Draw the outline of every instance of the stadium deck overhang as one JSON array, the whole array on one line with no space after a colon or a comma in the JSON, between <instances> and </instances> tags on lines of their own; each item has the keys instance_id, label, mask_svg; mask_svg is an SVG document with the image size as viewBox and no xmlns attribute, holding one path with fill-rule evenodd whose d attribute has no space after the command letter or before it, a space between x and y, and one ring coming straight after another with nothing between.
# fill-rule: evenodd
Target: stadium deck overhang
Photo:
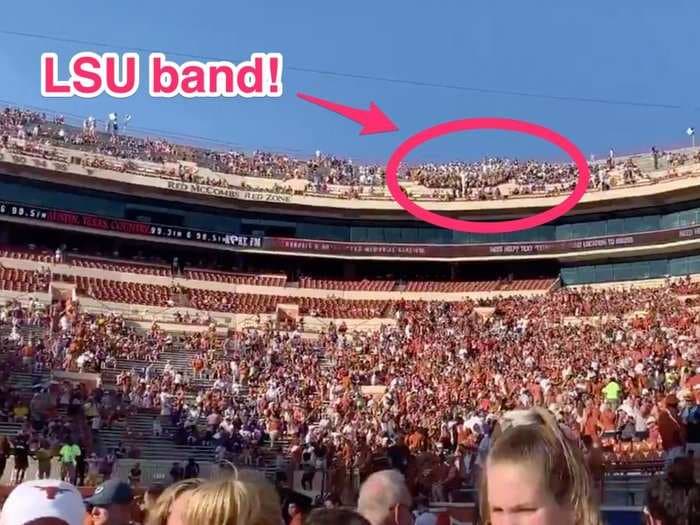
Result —
<instances>
[{"instance_id":1,"label":"stadium deck overhang","mask_svg":"<svg viewBox=\"0 0 700 525\"><path fill-rule=\"evenodd\" d=\"M0 154L0 169L3 173L17 177L127 195L136 195L229 210L330 218L351 220L391 221L412 218L391 199L345 199L304 195L283 195L267 192L215 187L163 178L116 172L100 169L88 169L16 154ZM572 217L631 209L652 209L658 206L700 199L700 174L693 173L653 184L590 192L580 202L566 217ZM447 216L471 220L508 220L538 213L558 204L567 196L551 197L525 197L502 200L470 201L419 201L421 206Z\"/></svg>"},{"instance_id":2,"label":"stadium deck overhang","mask_svg":"<svg viewBox=\"0 0 700 525\"><path fill-rule=\"evenodd\" d=\"M45 228L66 228L87 233L228 250L238 250L254 253L349 259L467 261L530 259L547 259L570 263L608 258L631 258L694 251L700 249L700 228L686 227L566 240L459 244L412 244L340 242L270 236L251 241L245 236L231 236L229 232L201 231L163 226L162 231L171 231L173 235L162 235L156 225L139 225L135 222L74 213L60 214L66 210L46 209L36 208L33 216L12 214L12 204L6 201L5 212L0 214L0 220L32 224ZM235 196L192 192L167 180L153 178L101 170L82 173L65 164L35 158L4 154L0 161L0 172L19 180L33 181L116 195L135 195L176 203L188 203L211 208L274 215L326 217L348 221L361 220L384 221L406 220L407 215L394 203L334 199L344 207L310 205L302 195L294 202L276 202L272 199L260 199L253 193ZM651 185L594 193L587 196L567 218L625 210L650 210L671 204L700 200L700 177L686 176ZM552 198L457 203L473 209L468 214L445 211L465 218L494 219L514 218L537 212L552 205ZM46 217L70 217L70 222L46 220ZM434 203L433 210L445 204L454 207L455 203ZM382 204L382 209L369 209L368 204Z\"/></svg>"}]
</instances>

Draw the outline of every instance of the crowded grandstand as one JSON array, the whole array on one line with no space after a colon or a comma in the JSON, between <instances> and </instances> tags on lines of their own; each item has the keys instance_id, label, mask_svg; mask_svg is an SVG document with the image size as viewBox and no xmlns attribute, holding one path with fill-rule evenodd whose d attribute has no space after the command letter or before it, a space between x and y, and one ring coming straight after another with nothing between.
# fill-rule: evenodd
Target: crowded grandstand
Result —
<instances>
[{"instance_id":1,"label":"crowded grandstand","mask_svg":"<svg viewBox=\"0 0 700 525\"><path fill-rule=\"evenodd\" d=\"M700 150L684 150L591 160L590 190L578 211L545 226L516 234L480 236L427 228L391 208L382 168L319 154L306 160L267 152L218 151L103 129L93 117L71 124L62 117L8 107L0 115L0 342L3 362L0 395L0 474L5 485L52 478L108 493L129 490L137 494L192 478L211 479L186 490L205 491L231 469L258 470L268 481L250 482L264 492L268 482L320 505L364 507L361 487L397 483L385 469L401 472L407 496L427 509L430 502L469 511L451 519L463 522L477 519L480 478L511 416L525 413L575 446L567 451L591 477L590 504L637 507L649 502L648 480L665 470L683 468L700 449L700 293L696 194ZM418 200L481 219L522 215L571 190L579 173L569 164L489 157L480 162L406 165L399 174L403 188ZM474 201L490 201L492 207L474 209Z\"/></svg>"}]
</instances>

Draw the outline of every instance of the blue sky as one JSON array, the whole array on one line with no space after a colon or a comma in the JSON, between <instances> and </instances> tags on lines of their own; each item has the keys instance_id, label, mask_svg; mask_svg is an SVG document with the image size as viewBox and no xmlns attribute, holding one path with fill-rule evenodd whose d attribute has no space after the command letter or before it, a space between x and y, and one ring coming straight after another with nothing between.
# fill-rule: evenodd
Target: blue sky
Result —
<instances>
[{"instance_id":1,"label":"blue sky","mask_svg":"<svg viewBox=\"0 0 700 525\"><path fill-rule=\"evenodd\" d=\"M305 156L319 150L369 162L383 162L401 140L423 128L447 120L478 116L493 116L523 119L546 125L569 137L587 154L604 155L612 145L618 153L647 151L652 144L662 147L687 145L686 127L700 125L699 70L700 41L697 37L700 3L692 0L661 3L647 0L564 2L560 0L480 2L443 0L439 2L355 0L351 2L214 1L200 2L178 0L101 2L35 0L31 2L3 2L0 29L114 44L109 48L0 34L0 100L67 113L102 118L110 111L133 115L132 126L218 139L245 149L265 149ZM79 51L130 51L135 47L205 56L236 62L256 52L283 52L285 95L280 99L150 99L143 80L138 94L128 99L42 99L39 88L39 56L46 51L58 52L64 73L70 56ZM433 141L414 153L412 159L435 161L497 155L526 157L557 156L552 148L538 141L503 133L469 133ZM373 100L399 125L400 132L360 138L358 125L295 98L298 91L364 108ZM454 90L290 71L291 67L490 89L679 106L680 110L565 101Z\"/></svg>"}]
</instances>

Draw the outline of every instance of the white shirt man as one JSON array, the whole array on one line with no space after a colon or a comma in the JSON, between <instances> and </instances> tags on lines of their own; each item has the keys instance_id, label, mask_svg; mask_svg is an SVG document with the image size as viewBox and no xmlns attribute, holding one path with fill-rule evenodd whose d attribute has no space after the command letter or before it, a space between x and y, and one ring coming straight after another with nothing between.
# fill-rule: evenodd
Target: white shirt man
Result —
<instances>
[{"instance_id":1,"label":"white shirt man","mask_svg":"<svg viewBox=\"0 0 700 525\"><path fill-rule=\"evenodd\" d=\"M13 326L11 333L9 337L9 340L13 342L18 343L20 342L22 338L17 327L18 326Z\"/></svg>"},{"instance_id":2,"label":"white shirt man","mask_svg":"<svg viewBox=\"0 0 700 525\"><path fill-rule=\"evenodd\" d=\"M234 428L234 426L232 422L232 418L231 418L227 416L224 420L220 425L220 426L224 431L228 433L232 433Z\"/></svg>"},{"instance_id":3,"label":"white shirt man","mask_svg":"<svg viewBox=\"0 0 700 525\"><path fill-rule=\"evenodd\" d=\"M163 430L162 425L159 419L158 418L154 418L153 423L153 436L158 437L162 436Z\"/></svg>"},{"instance_id":4,"label":"white shirt man","mask_svg":"<svg viewBox=\"0 0 700 525\"><path fill-rule=\"evenodd\" d=\"M171 416L171 410L170 395L166 392L160 392L161 412L161 416Z\"/></svg>"},{"instance_id":5,"label":"white shirt man","mask_svg":"<svg viewBox=\"0 0 700 525\"><path fill-rule=\"evenodd\" d=\"M238 381L237 378L233 378L231 386L231 390L232 394L236 395L240 392L241 385Z\"/></svg>"}]
</instances>

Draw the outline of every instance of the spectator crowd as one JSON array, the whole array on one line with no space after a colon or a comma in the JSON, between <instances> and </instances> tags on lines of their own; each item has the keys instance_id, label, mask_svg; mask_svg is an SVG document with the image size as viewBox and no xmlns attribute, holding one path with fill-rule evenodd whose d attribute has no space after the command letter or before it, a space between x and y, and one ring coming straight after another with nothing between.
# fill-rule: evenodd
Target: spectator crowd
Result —
<instances>
[{"instance_id":1,"label":"spectator crowd","mask_svg":"<svg viewBox=\"0 0 700 525\"><path fill-rule=\"evenodd\" d=\"M382 165L365 165L317 152L311 159L300 159L287 155L261 151L249 153L208 149L182 145L163 139L142 138L118 133L118 128L109 125L107 133L98 131L94 117L89 117L79 126L68 125L62 116L50 118L40 113L6 107L0 114L0 138L3 146L48 160L80 163L88 168L98 168L178 179L182 181L220 187L293 194L297 192L334 196L344 198L375 198L384 195L385 171ZM400 180L417 184L427 189L427 193L414 187L407 190L409 194L419 192L421 198L444 200L489 200L531 195L547 196L569 193L577 183L578 171L574 164L500 158L486 158L477 162L426 163L402 166L399 173ZM590 162L591 175L589 190L606 190L616 186L656 182L659 176L652 177L649 172L659 170L659 159L665 158L668 168L667 177L678 176L677 168L686 164L700 162L700 151L693 154L672 152L665 154L652 147L653 166L643 170L630 158L616 162L612 152L606 162ZM252 187L246 180L235 181L225 175L273 179L279 181L271 186ZM73 157L63 154L52 146L78 149L97 156ZM214 176L199 174L199 167L209 169Z\"/></svg>"},{"instance_id":2,"label":"spectator crowd","mask_svg":"<svg viewBox=\"0 0 700 525\"><path fill-rule=\"evenodd\" d=\"M58 398L68 406L81 405L92 431L141 411L153 413L153 439L168 439L179 445L210 446L215 460L249 466L274 465L281 479L301 468L308 488L324 476L334 494L348 491L352 472L359 471L362 479L382 463L391 465L405 473L412 490L438 500L465 483L473 483L482 469L494 422L506 411L545 406L599 466L633 460L670 462L700 448L700 361L698 315L681 294L695 291L689 280L655 289L560 290L543 296L495 298L485 310L471 302L396 302L392 307L395 319L375 332L351 331L344 325L330 325L318 338L308 339L297 328L281 332L270 320L251 328L218 336L215 324L189 335L172 336L155 324L147 331L138 331L117 315L86 315L70 302L43 315L8 303L1 313L14 351L14 366L34 371L63 370L101 373L116 366L120 359L144 364L115 374L115 391L102 391L101 385L88 393L62 394ZM33 435L31 419L41 412L6 392L4 418L27 421L29 451L47 439L51 448L75 434L55 434L56 420ZM149 437L132 435L126 425L124 446L109 453L138 459L138 442ZM20 328L26 323L47 324L44 338L25 339ZM162 353L176 349L186 354L189 369L162 360ZM62 406L41 398L37 406Z\"/></svg>"}]
</instances>

